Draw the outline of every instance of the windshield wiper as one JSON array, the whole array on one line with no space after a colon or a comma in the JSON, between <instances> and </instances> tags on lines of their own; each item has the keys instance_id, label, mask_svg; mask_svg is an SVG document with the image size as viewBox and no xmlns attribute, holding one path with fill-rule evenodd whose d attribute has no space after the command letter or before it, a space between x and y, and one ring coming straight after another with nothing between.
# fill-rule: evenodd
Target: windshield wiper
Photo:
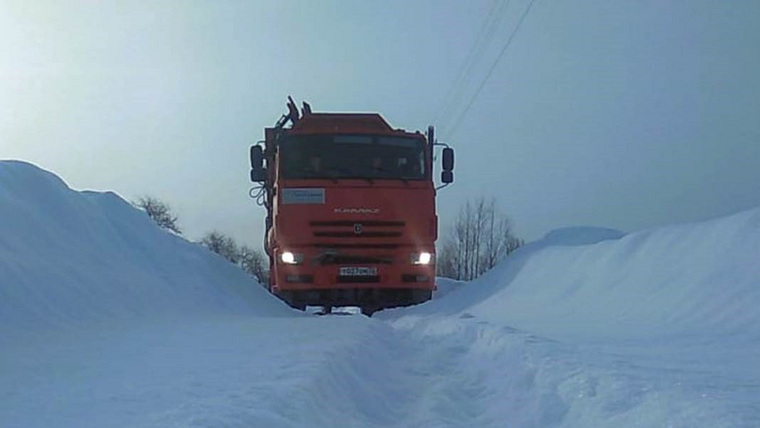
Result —
<instances>
[{"instance_id":1,"label":"windshield wiper","mask_svg":"<svg viewBox=\"0 0 760 428\"><path fill-rule=\"evenodd\" d=\"M296 168L292 168L289 175L295 173L298 177L290 177L297 179L330 179L334 183L338 183L338 178L336 175L336 171L314 171L313 169L306 167L300 167Z\"/></svg>"},{"instance_id":2,"label":"windshield wiper","mask_svg":"<svg viewBox=\"0 0 760 428\"><path fill-rule=\"evenodd\" d=\"M388 176L376 177L375 178L391 180L401 180L404 184L408 186L409 184L409 179L405 177L400 175L396 176L392 175L386 175ZM380 167L376 167L378 168L373 168L372 171L377 173L378 172L387 174L389 173L393 174L393 171Z\"/></svg>"},{"instance_id":3,"label":"windshield wiper","mask_svg":"<svg viewBox=\"0 0 760 428\"><path fill-rule=\"evenodd\" d=\"M340 178L345 179L361 179L366 180L369 184L374 184L374 179L370 177L362 176L358 174L354 174L355 171L353 169L343 168L332 168L333 171L338 173L343 174Z\"/></svg>"},{"instance_id":4,"label":"windshield wiper","mask_svg":"<svg viewBox=\"0 0 760 428\"><path fill-rule=\"evenodd\" d=\"M326 172L320 173L325 175L316 175L309 178L326 178L331 179L335 184L340 179L350 179L363 180L374 186L376 180L400 180L408 187L410 179L404 176L395 176L391 175L385 176L380 175L377 173L391 173L392 171L382 168L375 168L364 166L356 166L352 168L335 167L328 168ZM306 170L303 171L312 174L319 174Z\"/></svg>"},{"instance_id":5,"label":"windshield wiper","mask_svg":"<svg viewBox=\"0 0 760 428\"><path fill-rule=\"evenodd\" d=\"M334 184L337 184L338 182L338 172L334 169L330 171L329 176L329 177Z\"/></svg>"}]
</instances>

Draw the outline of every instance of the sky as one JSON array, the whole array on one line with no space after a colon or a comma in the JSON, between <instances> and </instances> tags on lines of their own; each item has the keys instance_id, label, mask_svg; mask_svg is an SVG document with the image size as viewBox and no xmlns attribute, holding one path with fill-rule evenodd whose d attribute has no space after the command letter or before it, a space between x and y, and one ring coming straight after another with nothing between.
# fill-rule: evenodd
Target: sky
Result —
<instances>
[{"instance_id":1,"label":"sky","mask_svg":"<svg viewBox=\"0 0 760 428\"><path fill-rule=\"evenodd\" d=\"M309 101L315 111L379 112L395 127L419 131L436 124L439 138L456 149L455 183L437 195L443 235L464 199L494 196L502 212L512 218L517 235L531 241L558 227L590 224L630 231L709 218L760 206L760 25L760 2L556 0L466 1L195 1L33 2L0 0L0 159L23 159L59 174L75 189L112 190L129 200L148 194L170 203L188 237L195 240L214 228L244 243L260 243L264 213L248 196L248 149L285 110L286 96ZM505 46L527 7L531 8L506 50ZM477 41L489 42L478 52Z\"/></svg>"}]
</instances>

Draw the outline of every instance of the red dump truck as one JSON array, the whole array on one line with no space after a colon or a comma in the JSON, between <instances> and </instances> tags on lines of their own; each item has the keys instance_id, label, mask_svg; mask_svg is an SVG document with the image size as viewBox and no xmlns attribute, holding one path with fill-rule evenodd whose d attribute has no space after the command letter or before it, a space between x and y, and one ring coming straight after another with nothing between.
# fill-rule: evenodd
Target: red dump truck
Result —
<instances>
[{"instance_id":1,"label":"red dump truck","mask_svg":"<svg viewBox=\"0 0 760 428\"><path fill-rule=\"evenodd\" d=\"M328 313L333 307L358 306L367 316L380 309L417 304L430 299L435 286L435 242L437 238L436 187L433 179L434 129L430 126L426 134L393 128L378 114L356 113L313 113L306 102L300 112L289 96L288 111L273 127L264 129L265 139L250 148L251 180L257 184L257 199L266 209L265 250L270 260L269 290L291 306L303 310L307 306L323 306ZM446 185L453 181L453 150L447 146L442 152L441 182Z\"/></svg>"}]
</instances>

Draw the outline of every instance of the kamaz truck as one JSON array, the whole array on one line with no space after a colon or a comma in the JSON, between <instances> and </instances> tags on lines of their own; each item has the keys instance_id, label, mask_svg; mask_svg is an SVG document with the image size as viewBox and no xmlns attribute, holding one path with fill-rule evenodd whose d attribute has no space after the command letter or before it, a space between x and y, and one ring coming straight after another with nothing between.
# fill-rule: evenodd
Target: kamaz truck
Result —
<instances>
[{"instance_id":1,"label":"kamaz truck","mask_svg":"<svg viewBox=\"0 0 760 428\"><path fill-rule=\"evenodd\" d=\"M303 310L308 306L321 306L328 312L334 307L355 306L368 315L385 308L413 305L430 300L435 286L435 245L438 227L435 199L437 189L433 178L434 128L430 126L425 134L392 128L379 114L357 113L312 113L310 105L304 102L301 112L289 96L288 113L282 116L275 126L264 130L264 140L250 147L251 180L257 184L255 197L266 210L264 247L270 262L268 290L293 307ZM441 187L453 182L453 150L447 147L442 150Z\"/></svg>"}]
</instances>

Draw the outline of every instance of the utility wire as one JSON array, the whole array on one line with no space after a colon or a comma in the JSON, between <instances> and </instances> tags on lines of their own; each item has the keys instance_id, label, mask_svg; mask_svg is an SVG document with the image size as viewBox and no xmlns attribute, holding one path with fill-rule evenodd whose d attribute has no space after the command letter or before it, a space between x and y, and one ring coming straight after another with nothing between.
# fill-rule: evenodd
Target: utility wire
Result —
<instances>
[{"instance_id":1,"label":"utility wire","mask_svg":"<svg viewBox=\"0 0 760 428\"><path fill-rule=\"evenodd\" d=\"M448 137L452 137L458 128L464 118L482 90L506 51L510 45L536 0L531 0L529 4L523 13L514 29L484 78L481 82L477 90L472 97L464 110L459 116L448 134Z\"/></svg>"},{"instance_id":2,"label":"utility wire","mask_svg":"<svg viewBox=\"0 0 760 428\"><path fill-rule=\"evenodd\" d=\"M486 47L491 43L496 30L499 26L509 4L510 0L494 0L489 11L484 20L477 37L470 49L468 55L462 64L452 85L450 86L443 103L435 117L434 123L439 123L455 112L457 101L460 99L475 65L479 62L482 55Z\"/></svg>"},{"instance_id":3,"label":"utility wire","mask_svg":"<svg viewBox=\"0 0 760 428\"><path fill-rule=\"evenodd\" d=\"M454 97L449 105L449 114L443 118L444 129L452 115L458 110L464 96L467 88L471 86L472 77L477 66L481 61L482 56L486 50L491 44L497 31L506 15L511 0L508 0L502 3L496 14L496 17L489 29L485 39L478 47L477 51L473 59L469 64L463 76L461 83L458 87Z\"/></svg>"},{"instance_id":4,"label":"utility wire","mask_svg":"<svg viewBox=\"0 0 760 428\"><path fill-rule=\"evenodd\" d=\"M468 66L472 59L476 50L483 40L486 34L488 29L492 24L495 9L502 0L492 0L491 5L480 26L477 36L470 47L467 56L458 69L455 79L449 87L442 103L435 116L434 124L438 122L438 120L448 107L454 92L454 90L462 79Z\"/></svg>"}]
</instances>

